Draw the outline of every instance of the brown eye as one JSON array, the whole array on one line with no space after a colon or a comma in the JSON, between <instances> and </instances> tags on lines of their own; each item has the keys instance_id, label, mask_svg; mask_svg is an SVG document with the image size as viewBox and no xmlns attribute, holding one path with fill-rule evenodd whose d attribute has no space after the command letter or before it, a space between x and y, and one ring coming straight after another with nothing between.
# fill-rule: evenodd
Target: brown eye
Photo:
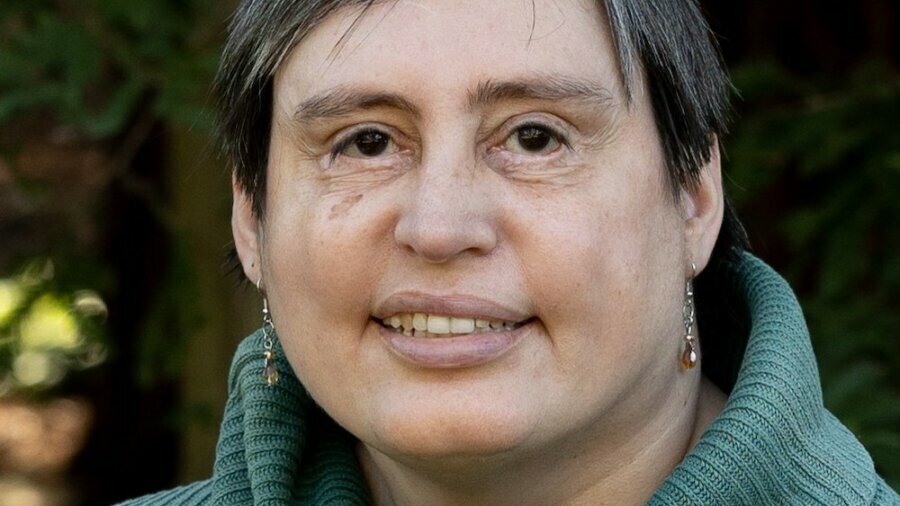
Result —
<instances>
[{"instance_id":1,"label":"brown eye","mask_svg":"<svg viewBox=\"0 0 900 506\"><path fill-rule=\"evenodd\" d=\"M554 132L547 128L539 125L524 125L516 129L507 139L504 144L507 149L513 152L521 154L545 154L553 151L560 146L560 141L558 137Z\"/></svg>"},{"instance_id":2,"label":"brown eye","mask_svg":"<svg viewBox=\"0 0 900 506\"><path fill-rule=\"evenodd\" d=\"M355 158L367 158L379 156L395 149L393 142L390 136L378 130L369 129L358 132L342 142L336 147L335 152L347 156Z\"/></svg>"}]
</instances>

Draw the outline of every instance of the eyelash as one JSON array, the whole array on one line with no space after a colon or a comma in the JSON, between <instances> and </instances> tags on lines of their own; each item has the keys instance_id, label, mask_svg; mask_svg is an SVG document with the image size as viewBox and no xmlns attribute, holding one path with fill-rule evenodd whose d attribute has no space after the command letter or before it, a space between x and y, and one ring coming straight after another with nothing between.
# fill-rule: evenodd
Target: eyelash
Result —
<instances>
[{"instance_id":1,"label":"eyelash","mask_svg":"<svg viewBox=\"0 0 900 506\"><path fill-rule=\"evenodd\" d=\"M527 128L534 128L544 130L555 140L561 145L571 149L570 142L565 134L553 126L545 123L534 121L527 121L513 127L508 134L504 137L504 141L517 133L519 130Z\"/></svg>"},{"instance_id":2,"label":"eyelash","mask_svg":"<svg viewBox=\"0 0 900 506\"><path fill-rule=\"evenodd\" d=\"M356 132L355 134L346 136L337 142L332 148L329 154L329 158L331 162L334 162L340 154L350 146L355 140Z\"/></svg>"},{"instance_id":3,"label":"eyelash","mask_svg":"<svg viewBox=\"0 0 900 506\"><path fill-rule=\"evenodd\" d=\"M339 139L330 150L329 157L330 161L333 162L348 148L355 142L357 141L359 135L368 131L372 131L377 132L393 140L393 136L377 128L369 126L364 126L348 133Z\"/></svg>"}]
</instances>

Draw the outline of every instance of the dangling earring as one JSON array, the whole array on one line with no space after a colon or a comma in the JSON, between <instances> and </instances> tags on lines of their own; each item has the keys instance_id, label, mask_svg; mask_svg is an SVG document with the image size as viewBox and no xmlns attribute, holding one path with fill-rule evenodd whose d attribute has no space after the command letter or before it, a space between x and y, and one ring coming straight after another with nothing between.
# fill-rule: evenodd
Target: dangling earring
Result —
<instances>
[{"instance_id":1,"label":"dangling earring","mask_svg":"<svg viewBox=\"0 0 900 506\"><path fill-rule=\"evenodd\" d=\"M698 357L696 347L696 339L693 333L693 329L695 321L695 309L693 287L693 279L696 275L696 266L692 261L692 275L686 282L684 303L683 308L683 316L685 329L685 333L683 338L684 344L681 359L682 366L686 369L691 369L696 365Z\"/></svg>"},{"instance_id":2,"label":"dangling earring","mask_svg":"<svg viewBox=\"0 0 900 506\"><path fill-rule=\"evenodd\" d=\"M262 311L263 317L264 347L263 357L264 361L263 377L267 385L271 386L275 384L279 381L279 375L275 361L274 340L274 334L275 328L269 311L267 298L260 289L261 277L257 282L256 286L263 299L263 307Z\"/></svg>"}]
</instances>

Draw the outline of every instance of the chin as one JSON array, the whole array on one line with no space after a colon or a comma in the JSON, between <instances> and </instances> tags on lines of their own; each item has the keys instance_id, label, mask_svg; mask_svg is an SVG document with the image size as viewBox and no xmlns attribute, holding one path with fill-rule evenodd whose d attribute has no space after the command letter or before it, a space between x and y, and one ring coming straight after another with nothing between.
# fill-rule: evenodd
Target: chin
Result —
<instances>
[{"instance_id":1,"label":"chin","mask_svg":"<svg viewBox=\"0 0 900 506\"><path fill-rule=\"evenodd\" d=\"M372 420L367 434L360 438L365 443L392 457L418 460L486 457L512 452L526 445L534 435L539 419L538 412L530 412L504 402L465 402L457 403L433 398L418 405L395 406L391 409L382 411L378 417Z\"/></svg>"}]
</instances>

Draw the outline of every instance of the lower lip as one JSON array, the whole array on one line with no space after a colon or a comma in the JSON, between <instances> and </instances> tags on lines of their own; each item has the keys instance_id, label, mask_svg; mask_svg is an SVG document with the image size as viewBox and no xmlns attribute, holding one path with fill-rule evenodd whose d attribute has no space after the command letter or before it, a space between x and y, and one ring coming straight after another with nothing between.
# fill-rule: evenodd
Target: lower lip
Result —
<instances>
[{"instance_id":1,"label":"lower lip","mask_svg":"<svg viewBox=\"0 0 900 506\"><path fill-rule=\"evenodd\" d=\"M432 368L461 368L477 366L494 360L504 355L518 344L533 322L529 322L513 330L496 332L484 332L448 337L412 337L388 329L379 325L379 331L390 350L401 358L418 366Z\"/></svg>"}]
</instances>

